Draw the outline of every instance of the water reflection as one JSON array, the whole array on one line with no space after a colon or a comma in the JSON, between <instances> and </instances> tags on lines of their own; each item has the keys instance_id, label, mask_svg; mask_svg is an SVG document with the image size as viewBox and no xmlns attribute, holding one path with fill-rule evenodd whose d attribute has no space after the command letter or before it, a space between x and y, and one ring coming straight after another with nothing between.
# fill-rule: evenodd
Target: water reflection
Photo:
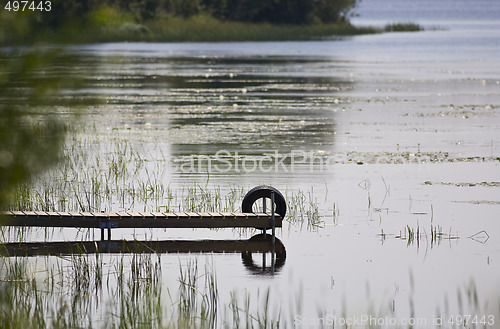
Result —
<instances>
[{"instance_id":1,"label":"water reflection","mask_svg":"<svg viewBox=\"0 0 500 329\"><path fill-rule=\"evenodd\" d=\"M76 254L82 254L107 253L111 254L122 253L241 253L242 263L251 274L267 275L276 273L284 266L286 258L286 249L280 240L276 238L273 246L271 235L258 234L247 240L177 240L155 241L138 241L114 240L58 242L21 242L0 244L0 255L9 257L28 256L58 256ZM257 253L263 260L262 265L254 261Z\"/></svg>"},{"instance_id":2,"label":"water reflection","mask_svg":"<svg viewBox=\"0 0 500 329\"><path fill-rule=\"evenodd\" d=\"M264 243L271 247L270 255L264 252L261 252L262 256L261 258L262 262L259 265L257 257L254 259L253 255L254 251L250 250L246 250L242 252L242 261L244 265L251 274L258 275L274 275L282 268L285 263L286 257L286 251L281 241L275 238L275 246L272 245L272 236L268 234L260 234L252 237L247 241L254 243Z\"/></svg>"},{"instance_id":3,"label":"water reflection","mask_svg":"<svg viewBox=\"0 0 500 329\"><path fill-rule=\"evenodd\" d=\"M132 44L129 54L125 51L120 57L113 52L100 52L97 58L101 64L99 70L89 77L85 93L102 95L107 102L99 112L102 116L97 125L104 123L119 131L141 130L152 138L158 137L172 145L171 156L179 156L196 154L211 155L222 149L259 154L265 150L278 149L282 152L298 149L318 148L324 150L331 150L334 143L335 112L342 109L339 93L353 88L353 82L346 78L340 63L323 57L305 56L190 56L186 54L171 55L167 51L163 56L157 53L134 55Z\"/></svg>"}]
</instances>

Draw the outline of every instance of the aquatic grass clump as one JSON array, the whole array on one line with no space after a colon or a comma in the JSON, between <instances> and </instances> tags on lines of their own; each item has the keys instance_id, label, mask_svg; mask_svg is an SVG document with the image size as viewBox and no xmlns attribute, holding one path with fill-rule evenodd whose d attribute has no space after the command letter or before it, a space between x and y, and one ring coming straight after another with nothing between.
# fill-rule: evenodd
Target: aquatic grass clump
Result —
<instances>
[{"instance_id":1,"label":"aquatic grass clump","mask_svg":"<svg viewBox=\"0 0 500 329\"><path fill-rule=\"evenodd\" d=\"M306 223L308 229L315 229L323 227L324 222L321 218L319 210L319 203L314 196L314 190L312 189L306 193L300 190L289 194L287 192L285 198L287 201L287 213L285 220L293 224L299 223L301 224Z\"/></svg>"},{"instance_id":2,"label":"aquatic grass clump","mask_svg":"<svg viewBox=\"0 0 500 329\"><path fill-rule=\"evenodd\" d=\"M245 190L241 187L228 186L229 190L224 196L220 185L210 188L201 186L200 184L195 184L195 185L182 188L180 192L181 197L176 200L180 201L178 208L183 211L204 212L232 212L240 207L240 203L245 194Z\"/></svg>"},{"instance_id":3,"label":"aquatic grass clump","mask_svg":"<svg viewBox=\"0 0 500 329\"><path fill-rule=\"evenodd\" d=\"M111 257L108 263L103 262L99 253L94 257L77 253L68 257L47 257L39 259L0 257L0 328L156 328L165 328L165 305L162 298L160 260L150 253L136 253L129 257Z\"/></svg>"},{"instance_id":4,"label":"aquatic grass clump","mask_svg":"<svg viewBox=\"0 0 500 329\"><path fill-rule=\"evenodd\" d=\"M191 261L185 266L180 265L179 286L179 298L177 302L178 308L178 318L177 323L178 327L195 328L212 328L216 325L218 316L218 308L219 300L216 276L213 270L206 266L204 275L198 275L198 265L196 261ZM198 279L204 278L203 282L201 287ZM193 314L200 314L196 317L193 317Z\"/></svg>"},{"instance_id":5,"label":"aquatic grass clump","mask_svg":"<svg viewBox=\"0 0 500 329\"><path fill-rule=\"evenodd\" d=\"M231 312L229 319L226 314L226 324L225 328L231 328L235 329L244 328L278 328L281 326L286 326L286 322L281 315L281 307L279 306L275 310L271 302L271 289L267 287L262 297L259 289L257 292L257 303L260 305L256 311L252 312L251 304L251 297L248 292L244 293L242 306L237 292L230 293L231 301L228 307Z\"/></svg>"},{"instance_id":6,"label":"aquatic grass clump","mask_svg":"<svg viewBox=\"0 0 500 329\"><path fill-rule=\"evenodd\" d=\"M408 246L414 244L420 247L420 243L424 240L429 243L431 247L439 243L443 240L454 240L459 239L458 234L454 236L451 232L451 228L449 233L444 233L441 226L431 225L428 233L424 228L417 224L416 228L408 225L402 230L394 236L397 240L398 239L406 241ZM384 232L383 228L378 235L384 240L391 235Z\"/></svg>"},{"instance_id":7,"label":"aquatic grass clump","mask_svg":"<svg viewBox=\"0 0 500 329\"><path fill-rule=\"evenodd\" d=\"M12 329L39 328L73 328L82 326L78 318L78 312L71 312L71 304L67 294L59 290L59 287L55 287L53 282L46 280L42 282L36 276L36 268L25 258L14 258L0 257L0 328ZM49 272L53 277L62 277Z\"/></svg>"},{"instance_id":8,"label":"aquatic grass clump","mask_svg":"<svg viewBox=\"0 0 500 329\"><path fill-rule=\"evenodd\" d=\"M119 328L163 328L164 315L161 277L162 277L160 257L155 254L142 252L138 250L129 257L122 256L115 264L115 270L107 280L108 291L110 290L111 298L107 304L105 313L112 316L105 316L105 323L104 327ZM117 302L113 301L113 297L118 298ZM126 265L130 265L128 270Z\"/></svg>"},{"instance_id":9,"label":"aquatic grass clump","mask_svg":"<svg viewBox=\"0 0 500 329\"><path fill-rule=\"evenodd\" d=\"M409 23L404 23L398 22L400 23L393 23L385 25L384 29L382 29L386 32L412 32L421 31L425 29L420 25L416 23L408 22Z\"/></svg>"}]
</instances>

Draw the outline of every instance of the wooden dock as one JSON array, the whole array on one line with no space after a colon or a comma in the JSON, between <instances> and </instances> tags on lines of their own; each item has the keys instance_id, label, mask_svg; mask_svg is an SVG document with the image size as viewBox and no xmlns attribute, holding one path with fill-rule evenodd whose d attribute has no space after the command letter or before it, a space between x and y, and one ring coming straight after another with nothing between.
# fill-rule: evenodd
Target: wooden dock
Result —
<instances>
[{"instance_id":1,"label":"wooden dock","mask_svg":"<svg viewBox=\"0 0 500 329\"><path fill-rule=\"evenodd\" d=\"M0 211L0 225L6 226L29 227L91 228L101 229L101 240L104 240L104 231L108 229L108 240L111 240L111 229L124 228L254 228L264 230L271 229L272 242L274 246L275 238L275 227L282 227L282 221L286 213L286 203L282 194L272 186L263 185L252 188L245 196L242 202L242 212L119 212L57 212L35 211ZM257 200L262 200L262 213L255 212L253 205L256 204ZM266 198L271 200L271 213L266 213Z\"/></svg>"},{"instance_id":2,"label":"wooden dock","mask_svg":"<svg viewBox=\"0 0 500 329\"><path fill-rule=\"evenodd\" d=\"M282 217L278 214L258 213L242 213L196 212L170 212L166 213L160 212L54 212L32 211L2 211L0 215L1 225L12 226L58 227L93 228L104 229L127 228L237 228L249 227L260 229L271 229L275 227L282 227Z\"/></svg>"}]
</instances>

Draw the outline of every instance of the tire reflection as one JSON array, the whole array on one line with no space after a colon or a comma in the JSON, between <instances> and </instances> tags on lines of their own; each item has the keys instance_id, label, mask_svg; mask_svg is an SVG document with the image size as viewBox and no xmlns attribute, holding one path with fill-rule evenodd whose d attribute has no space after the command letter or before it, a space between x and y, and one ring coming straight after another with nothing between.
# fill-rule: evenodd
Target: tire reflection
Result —
<instances>
[{"instance_id":1,"label":"tire reflection","mask_svg":"<svg viewBox=\"0 0 500 329\"><path fill-rule=\"evenodd\" d=\"M246 250L241 253L243 264L251 274L258 275L273 275L280 271L283 266L284 266L286 258L286 249L280 240L276 238L273 247L272 239L272 235L266 234L260 234L254 236L247 241L249 242L262 244L263 247L260 252L262 255L262 261L260 264L254 260L253 254L256 253L249 250Z\"/></svg>"}]
</instances>

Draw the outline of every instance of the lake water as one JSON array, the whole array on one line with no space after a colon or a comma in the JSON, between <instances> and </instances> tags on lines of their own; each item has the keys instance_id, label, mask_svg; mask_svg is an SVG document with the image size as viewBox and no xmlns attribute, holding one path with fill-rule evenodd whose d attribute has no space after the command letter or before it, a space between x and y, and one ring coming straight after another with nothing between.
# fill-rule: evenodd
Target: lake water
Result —
<instances>
[{"instance_id":1,"label":"lake water","mask_svg":"<svg viewBox=\"0 0 500 329\"><path fill-rule=\"evenodd\" d=\"M500 56L500 2L495 0L459 1L362 0L353 23L361 25L381 25L394 22L415 22L431 29L422 32L377 34L320 41L216 43L121 43L78 46L68 49L99 63L82 94L103 96L105 103L89 110L84 119L86 128L75 138L91 154L81 168L91 168L97 159L117 150L114 145L125 141L142 161L136 176L125 177L123 184L132 186L149 177L176 192L196 185L208 190L220 188L222 197L237 189L247 190L259 184L273 185L289 197L302 195L309 210L318 212L319 219L305 210L277 232L286 249L286 261L275 275L258 275L243 264L238 254L169 254L161 256L164 285L175 284L179 265L194 259L215 269L221 305L230 303L230 293L249 294L256 308L265 290L270 287L270 312L275 318L280 307L284 322L312 328L333 317L353 318L369 314L386 315L402 321L411 316L426 319L426 329L438 315L494 315L498 327L500 252ZM114 239L247 239L257 232L233 230L118 230L112 234ZM166 200L126 201L112 194L99 210L164 210ZM71 240L80 234L69 230L55 234L55 239ZM425 232L412 241L408 228ZM433 241L431 226L444 233ZM477 293L478 303L474 303L470 291Z\"/></svg>"}]
</instances>

